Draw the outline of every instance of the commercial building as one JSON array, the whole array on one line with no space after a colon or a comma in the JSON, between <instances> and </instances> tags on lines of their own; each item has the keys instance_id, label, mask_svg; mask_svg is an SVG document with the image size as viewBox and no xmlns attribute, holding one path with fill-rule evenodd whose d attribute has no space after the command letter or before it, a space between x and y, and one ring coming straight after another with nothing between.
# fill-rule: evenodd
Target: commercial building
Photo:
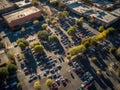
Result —
<instances>
[{"instance_id":1,"label":"commercial building","mask_svg":"<svg viewBox=\"0 0 120 90\"><path fill-rule=\"evenodd\" d=\"M15 2L15 4L17 7L18 8L23 8L28 7L32 5L30 1L22 0L24 1Z\"/></svg>"},{"instance_id":2,"label":"commercial building","mask_svg":"<svg viewBox=\"0 0 120 90\"><path fill-rule=\"evenodd\" d=\"M113 8L114 4L111 2L103 0L105 1L101 0L103 1L99 0L96 0L98 1L93 2L93 6L94 5L99 8L102 9L106 9Z\"/></svg>"},{"instance_id":3,"label":"commercial building","mask_svg":"<svg viewBox=\"0 0 120 90\"><path fill-rule=\"evenodd\" d=\"M7 13L2 15L5 20L9 26L9 27L14 29L14 28L18 27L24 23L30 20L33 20L40 17L41 15L41 10L40 10L37 8L33 6L28 8L23 8Z\"/></svg>"},{"instance_id":4,"label":"commercial building","mask_svg":"<svg viewBox=\"0 0 120 90\"><path fill-rule=\"evenodd\" d=\"M4 0L0 0L0 14L1 14L11 11L15 9L15 5L14 4L9 2L10 1Z\"/></svg>"},{"instance_id":5,"label":"commercial building","mask_svg":"<svg viewBox=\"0 0 120 90\"><path fill-rule=\"evenodd\" d=\"M66 3L66 5L70 11L71 11L81 16L88 18L93 18L95 22L99 24L99 25L103 25L103 26L107 27L114 23L115 22L119 19L119 17L111 14L107 12L102 10L95 7L90 7L80 2L75 2L77 1L73 2L70 2L70 1Z\"/></svg>"},{"instance_id":6,"label":"commercial building","mask_svg":"<svg viewBox=\"0 0 120 90\"><path fill-rule=\"evenodd\" d=\"M115 10L109 13L111 13L111 14L116 16L120 18L120 8L119 8Z\"/></svg>"}]
</instances>

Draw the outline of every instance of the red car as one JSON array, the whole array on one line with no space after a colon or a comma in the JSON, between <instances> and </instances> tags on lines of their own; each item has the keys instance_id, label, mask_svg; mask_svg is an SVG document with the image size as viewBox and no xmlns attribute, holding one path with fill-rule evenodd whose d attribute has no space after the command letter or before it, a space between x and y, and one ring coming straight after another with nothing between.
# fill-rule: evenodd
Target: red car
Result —
<instances>
[{"instance_id":1,"label":"red car","mask_svg":"<svg viewBox=\"0 0 120 90\"><path fill-rule=\"evenodd\" d=\"M52 86L52 90L58 90L58 86L55 82Z\"/></svg>"},{"instance_id":2,"label":"red car","mask_svg":"<svg viewBox=\"0 0 120 90\"><path fill-rule=\"evenodd\" d=\"M65 85L66 87L67 83L65 79L63 79L61 80L61 81L64 87Z\"/></svg>"}]
</instances>

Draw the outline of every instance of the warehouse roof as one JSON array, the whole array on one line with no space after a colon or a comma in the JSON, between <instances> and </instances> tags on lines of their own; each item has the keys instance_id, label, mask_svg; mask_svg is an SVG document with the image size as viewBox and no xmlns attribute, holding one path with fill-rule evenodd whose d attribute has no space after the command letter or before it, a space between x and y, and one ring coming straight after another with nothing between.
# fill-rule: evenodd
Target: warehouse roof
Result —
<instances>
[{"instance_id":1,"label":"warehouse roof","mask_svg":"<svg viewBox=\"0 0 120 90\"><path fill-rule=\"evenodd\" d=\"M33 6L32 7L26 8L24 8L17 10L14 11L9 13L3 14L4 20L5 18L7 22L10 23L13 21L17 20L18 19L23 18L27 16L35 13L41 11L39 9Z\"/></svg>"},{"instance_id":2,"label":"warehouse roof","mask_svg":"<svg viewBox=\"0 0 120 90\"><path fill-rule=\"evenodd\" d=\"M11 3L6 0L0 0L0 10L2 10L6 8L12 7L13 5L13 3Z\"/></svg>"},{"instance_id":3,"label":"warehouse roof","mask_svg":"<svg viewBox=\"0 0 120 90\"><path fill-rule=\"evenodd\" d=\"M22 7L28 5L32 4L31 3L31 2L20 1L15 3L18 7Z\"/></svg>"}]
</instances>

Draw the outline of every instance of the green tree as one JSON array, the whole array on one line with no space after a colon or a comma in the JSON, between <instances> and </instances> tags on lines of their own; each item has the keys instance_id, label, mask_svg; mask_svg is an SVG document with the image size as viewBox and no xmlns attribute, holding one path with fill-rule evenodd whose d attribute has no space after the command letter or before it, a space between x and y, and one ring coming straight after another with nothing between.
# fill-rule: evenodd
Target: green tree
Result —
<instances>
[{"instance_id":1,"label":"green tree","mask_svg":"<svg viewBox=\"0 0 120 90\"><path fill-rule=\"evenodd\" d=\"M76 55L80 53L84 53L86 50L85 46L81 44L81 45L70 48L69 51L68 51L71 56L72 56Z\"/></svg>"},{"instance_id":2,"label":"green tree","mask_svg":"<svg viewBox=\"0 0 120 90\"><path fill-rule=\"evenodd\" d=\"M65 4L63 2L59 2L58 7L61 8L65 8Z\"/></svg>"},{"instance_id":3,"label":"green tree","mask_svg":"<svg viewBox=\"0 0 120 90\"><path fill-rule=\"evenodd\" d=\"M26 30L25 27L22 27L21 30L23 32Z\"/></svg>"},{"instance_id":4,"label":"green tree","mask_svg":"<svg viewBox=\"0 0 120 90\"><path fill-rule=\"evenodd\" d=\"M62 12L58 12L58 18L61 20L65 18Z\"/></svg>"},{"instance_id":5,"label":"green tree","mask_svg":"<svg viewBox=\"0 0 120 90\"><path fill-rule=\"evenodd\" d=\"M1 67L0 70L0 80L3 80L7 78L9 73L8 72L7 68L5 67Z\"/></svg>"},{"instance_id":6,"label":"green tree","mask_svg":"<svg viewBox=\"0 0 120 90\"><path fill-rule=\"evenodd\" d=\"M96 62L97 60L97 58L95 57L91 57L91 59L89 59L93 62Z\"/></svg>"},{"instance_id":7,"label":"green tree","mask_svg":"<svg viewBox=\"0 0 120 90\"><path fill-rule=\"evenodd\" d=\"M81 18L76 20L76 24L78 27L82 27L83 25L84 18L82 16Z\"/></svg>"},{"instance_id":8,"label":"green tree","mask_svg":"<svg viewBox=\"0 0 120 90\"><path fill-rule=\"evenodd\" d=\"M44 24L43 23L42 28L46 30L48 26L48 24Z\"/></svg>"},{"instance_id":9,"label":"green tree","mask_svg":"<svg viewBox=\"0 0 120 90\"><path fill-rule=\"evenodd\" d=\"M33 86L35 89L36 90L41 90L41 88L40 81L35 81Z\"/></svg>"},{"instance_id":10,"label":"green tree","mask_svg":"<svg viewBox=\"0 0 120 90\"><path fill-rule=\"evenodd\" d=\"M69 15L68 11L61 11L63 12L58 12L58 18L61 20L68 16Z\"/></svg>"},{"instance_id":11,"label":"green tree","mask_svg":"<svg viewBox=\"0 0 120 90\"><path fill-rule=\"evenodd\" d=\"M96 71L97 75L101 76L102 74L102 73L101 69L97 69Z\"/></svg>"},{"instance_id":12,"label":"green tree","mask_svg":"<svg viewBox=\"0 0 120 90\"><path fill-rule=\"evenodd\" d=\"M51 79L47 79L46 81L46 85L49 87L51 87L53 83L53 80Z\"/></svg>"},{"instance_id":13,"label":"green tree","mask_svg":"<svg viewBox=\"0 0 120 90\"><path fill-rule=\"evenodd\" d=\"M105 30L104 26L100 26L98 30L101 32L103 32Z\"/></svg>"},{"instance_id":14,"label":"green tree","mask_svg":"<svg viewBox=\"0 0 120 90\"><path fill-rule=\"evenodd\" d=\"M120 78L120 66L117 70L117 74Z\"/></svg>"},{"instance_id":15,"label":"green tree","mask_svg":"<svg viewBox=\"0 0 120 90\"><path fill-rule=\"evenodd\" d=\"M67 34L71 36L74 36L76 32L76 28L75 27L71 27L67 30Z\"/></svg>"},{"instance_id":16,"label":"green tree","mask_svg":"<svg viewBox=\"0 0 120 90\"><path fill-rule=\"evenodd\" d=\"M115 53L116 49L115 47L111 47L110 49L109 47L109 53Z\"/></svg>"},{"instance_id":17,"label":"green tree","mask_svg":"<svg viewBox=\"0 0 120 90\"><path fill-rule=\"evenodd\" d=\"M64 18L65 17L67 17L69 15L68 11L63 11Z\"/></svg>"},{"instance_id":18,"label":"green tree","mask_svg":"<svg viewBox=\"0 0 120 90\"><path fill-rule=\"evenodd\" d=\"M12 52L8 50L7 52L6 50L6 53L7 57L11 60L15 60L14 55Z\"/></svg>"},{"instance_id":19,"label":"green tree","mask_svg":"<svg viewBox=\"0 0 120 90\"><path fill-rule=\"evenodd\" d=\"M120 55L120 48L118 48L116 52L119 57Z\"/></svg>"},{"instance_id":20,"label":"green tree","mask_svg":"<svg viewBox=\"0 0 120 90\"><path fill-rule=\"evenodd\" d=\"M39 24L39 20L34 20L33 23L35 25Z\"/></svg>"},{"instance_id":21,"label":"green tree","mask_svg":"<svg viewBox=\"0 0 120 90\"><path fill-rule=\"evenodd\" d=\"M94 23L94 19L92 18L90 18L89 21L90 23Z\"/></svg>"},{"instance_id":22,"label":"green tree","mask_svg":"<svg viewBox=\"0 0 120 90\"><path fill-rule=\"evenodd\" d=\"M21 42L17 45L23 50L25 50L26 47L24 43L22 42Z\"/></svg>"},{"instance_id":23,"label":"green tree","mask_svg":"<svg viewBox=\"0 0 120 90\"><path fill-rule=\"evenodd\" d=\"M43 31L39 31L38 33L38 37L39 39L44 41L48 39L49 33L48 35L48 31L44 30Z\"/></svg>"},{"instance_id":24,"label":"green tree","mask_svg":"<svg viewBox=\"0 0 120 90\"><path fill-rule=\"evenodd\" d=\"M32 0L32 5L36 6L40 5L38 3L38 0Z\"/></svg>"},{"instance_id":25,"label":"green tree","mask_svg":"<svg viewBox=\"0 0 120 90\"><path fill-rule=\"evenodd\" d=\"M107 28L106 33L108 35L113 34L113 33L115 30L116 29L112 27L108 27L110 28Z\"/></svg>"},{"instance_id":26,"label":"green tree","mask_svg":"<svg viewBox=\"0 0 120 90\"><path fill-rule=\"evenodd\" d=\"M25 38L21 38L17 40L17 44L20 44L18 43L22 42L26 45L24 46L27 46L30 44L28 42Z\"/></svg>"},{"instance_id":27,"label":"green tree","mask_svg":"<svg viewBox=\"0 0 120 90\"><path fill-rule=\"evenodd\" d=\"M35 45L34 48L33 48L36 53L43 53L44 51L44 47L41 45Z\"/></svg>"},{"instance_id":28,"label":"green tree","mask_svg":"<svg viewBox=\"0 0 120 90\"><path fill-rule=\"evenodd\" d=\"M21 90L22 88L22 83L20 82L18 82L17 85L18 90Z\"/></svg>"},{"instance_id":29,"label":"green tree","mask_svg":"<svg viewBox=\"0 0 120 90\"><path fill-rule=\"evenodd\" d=\"M17 70L17 66L13 64L8 64L7 67L9 74L11 75L15 74Z\"/></svg>"},{"instance_id":30,"label":"green tree","mask_svg":"<svg viewBox=\"0 0 120 90\"><path fill-rule=\"evenodd\" d=\"M55 43L58 42L58 39L56 35L54 34L53 34L49 36L49 40Z\"/></svg>"},{"instance_id":31,"label":"green tree","mask_svg":"<svg viewBox=\"0 0 120 90\"><path fill-rule=\"evenodd\" d=\"M23 38L21 38L17 40L17 43L19 47L23 50L26 49L26 48L29 44L27 40Z\"/></svg>"}]
</instances>

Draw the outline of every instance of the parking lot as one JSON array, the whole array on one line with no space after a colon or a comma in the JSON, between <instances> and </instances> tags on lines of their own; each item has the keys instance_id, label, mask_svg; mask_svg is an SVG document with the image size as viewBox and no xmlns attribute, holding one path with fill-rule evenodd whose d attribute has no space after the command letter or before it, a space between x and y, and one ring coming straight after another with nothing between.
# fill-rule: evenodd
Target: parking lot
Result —
<instances>
[{"instance_id":1,"label":"parking lot","mask_svg":"<svg viewBox=\"0 0 120 90\"><path fill-rule=\"evenodd\" d=\"M35 81L39 80L41 83L41 89L43 90L47 90L49 89L45 83L45 81L49 78L53 80L54 82L52 86L54 88L58 88L52 90L58 90L56 89L63 90L112 90L116 90L116 89L115 85L119 83L119 79L115 74L111 73L108 69L109 64L113 62L119 63L113 55L112 55L108 52L110 47L111 47L111 44L115 46L115 47L119 47L120 45L120 40L117 33L115 33L114 37L107 37L109 38L102 41L98 43L100 44L92 47L93 48L87 48L87 50L84 54L83 56L76 58L78 59L70 64L72 65L68 65L69 60L66 57L67 53L68 55L68 50L72 47L80 45L83 38L87 38L91 36L95 36L99 34L100 32L96 31L97 27L93 28L95 27L88 24L90 23L85 22L83 23L83 27L79 28L75 26L75 22L75 18L80 18L80 16L76 17L75 15L74 17L70 15L70 16L60 21L56 23L58 24L48 24L47 30L49 35L55 34L58 38L58 42L54 43L49 40L43 41L39 40L38 37L37 33L42 30L42 26L45 22L44 20L42 21L37 25L32 25L26 28L27 29L23 32L20 30L15 32L11 31L6 28L4 32L6 33L3 37L4 39L8 38L11 43L7 46L12 46L11 49L15 54L16 61L18 66L18 72L17 74L20 80L23 84L23 90L34 90L33 85ZM26 50L22 51L20 49L17 45L16 40L20 39L18 38L24 38L28 41L30 45L29 46ZM36 53L31 46L35 43L39 43L38 42L44 46L44 52L40 54ZM73 38L67 34L67 30L72 26L76 27L76 33ZM99 76L96 72L99 68L103 74L103 76ZM91 60L92 57L96 57L97 60L94 64ZM25 58L21 58L21 53L24 54ZM59 30L58 28L59 25Z\"/></svg>"}]
</instances>

